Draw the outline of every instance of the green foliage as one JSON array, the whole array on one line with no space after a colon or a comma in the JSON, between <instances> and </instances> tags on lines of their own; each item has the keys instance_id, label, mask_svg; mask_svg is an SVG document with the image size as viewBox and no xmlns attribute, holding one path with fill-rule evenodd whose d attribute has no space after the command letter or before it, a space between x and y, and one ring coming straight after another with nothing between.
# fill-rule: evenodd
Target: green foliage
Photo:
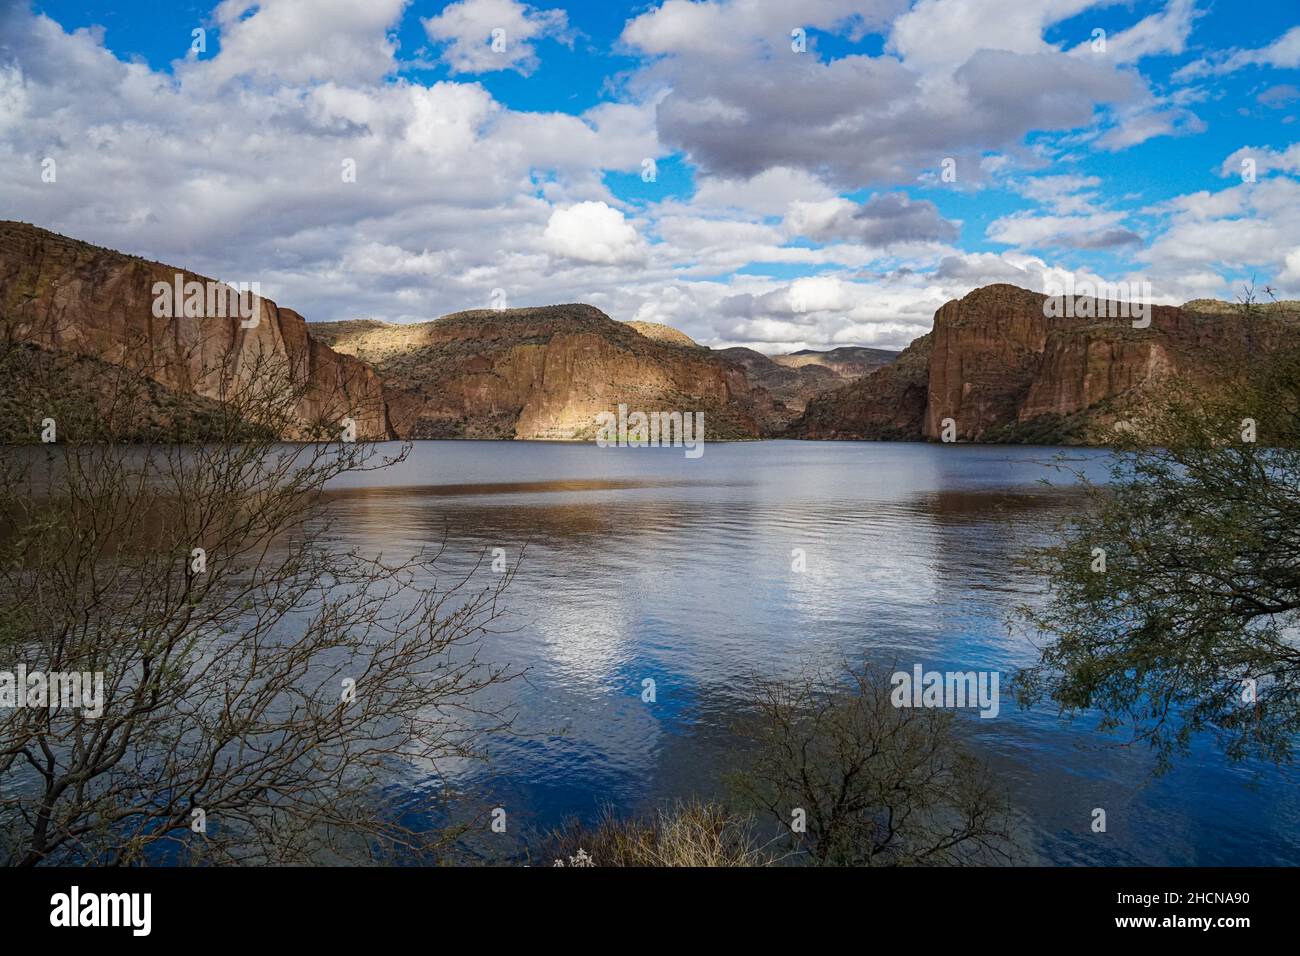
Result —
<instances>
[{"instance_id":1,"label":"green foliage","mask_svg":"<svg viewBox=\"0 0 1300 956\"><path fill-rule=\"evenodd\" d=\"M1300 729L1300 518L1300 352L1272 360L1263 372L1243 367L1225 371L1229 387L1203 393L1189 386L1175 389L1136 426L1110 436L1118 446L1107 485L1087 485L1089 505L1065 530L1057 543L1034 554L1030 562L1045 574L1051 587L1045 605L1023 609L1023 618L1047 640L1039 662L1018 676L1015 691L1025 706L1046 699L1068 716L1095 709L1106 729L1124 729L1156 750L1162 771L1201 733L1213 734L1233 759L1256 756L1280 762L1292 759L1295 735ZM1105 571L1099 570L1096 549L1104 551ZM1252 420L1258 440L1248 441Z\"/></svg>"},{"instance_id":2,"label":"green foliage","mask_svg":"<svg viewBox=\"0 0 1300 956\"><path fill-rule=\"evenodd\" d=\"M1086 412L1067 416L1052 413L1041 415L1024 422L1014 421L987 431L979 440L989 443L1040 445L1078 445L1090 443L1090 412L1096 411L1091 409Z\"/></svg>"}]
</instances>

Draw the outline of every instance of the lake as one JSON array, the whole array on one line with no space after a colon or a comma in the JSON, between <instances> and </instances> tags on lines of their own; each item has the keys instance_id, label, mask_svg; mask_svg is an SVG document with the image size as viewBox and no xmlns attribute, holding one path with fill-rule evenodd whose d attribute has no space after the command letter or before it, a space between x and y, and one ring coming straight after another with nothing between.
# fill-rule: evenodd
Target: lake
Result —
<instances>
[{"instance_id":1,"label":"lake","mask_svg":"<svg viewBox=\"0 0 1300 956\"><path fill-rule=\"evenodd\" d=\"M720 794L722 774L739 759L728 729L743 712L745 679L865 658L904 669L1000 671L1004 685L1015 669L1036 659L1031 637L1010 623L1014 606L1038 599L1043 585L1016 562L1079 504L1073 476L1056 459L1102 479L1106 452L1042 447L772 441L708 445L702 458L688 460L681 450L528 442L415 442L407 460L389 469L336 481L325 501L335 543L397 557L446 540L448 561L464 568L500 547L519 570L506 595L512 628L487 638L486 657L527 669L527 679L506 685L520 732L494 743L489 765L453 768L463 789L508 810L512 826L526 842L569 817L592 818L603 805L631 814L679 796ZM1025 863L1260 865L1300 863L1300 792L1296 770L1225 762L1206 741L1159 779L1150 753L1097 733L1090 719L1062 722L1050 708L1020 711L1003 692L1001 712L992 720L961 712L963 733L1004 783L1017 813L1016 837ZM1090 831L1094 807L1107 809L1107 833ZM655 702L641 700L646 679L655 681Z\"/></svg>"}]
</instances>

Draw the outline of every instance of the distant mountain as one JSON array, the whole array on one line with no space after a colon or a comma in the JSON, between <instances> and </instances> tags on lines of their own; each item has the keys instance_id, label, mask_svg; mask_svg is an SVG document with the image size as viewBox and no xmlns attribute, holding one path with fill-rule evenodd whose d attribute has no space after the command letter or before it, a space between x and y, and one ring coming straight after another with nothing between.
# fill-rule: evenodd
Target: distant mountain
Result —
<instances>
[{"instance_id":1,"label":"distant mountain","mask_svg":"<svg viewBox=\"0 0 1300 956\"><path fill-rule=\"evenodd\" d=\"M786 437L812 439L920 440L928 387L931 337L927 334L916 340L890 364L856 380L828 391L810 400L804 413L789 426Z\"/></svg>"},{"instance_id":2,"label":"distant mountain","mask_svg":"<svg viewBox=\"0 0 1300 956\"><path fill-rule=\"evenodd\" d=\"M792 367L779 362L780 356L770 357L752 349L741 347L732 347L716 351L722 358L741 367L749 381L767 391L773 400L771 410L764 420L765 432L779 432L804 410L809 399L843 383L846 379L828 367L816 363Z\"/></svg>"},{"instance_id":3,"label":"distant mountain","mask_svg":"<svg viewBox=\"0 0 1300 956\"><path fill-rule=\"evenodd\" d=\"M858 347L842 347L827 351L803 350L797 352L769 356L749 348L733 347L719 350L718 354L742 366L750 380L770 393L774 401L772 413L765 422L767 434L781 434L805 409L811 400L840 386L857 379L897 359L899 352Z\"/></svg>"},{"instance_id":4,"label":"distant mountain","mask_svg":"<svg viewBox=\"0 0 1300 956\"><path fill-rule=\"evenodd\" d=\"M1154 306L1148 328L1135 328L1129 317L1093 318L1084 315L1118 314L1117 306L1075 306L1075 317L1047 317L1044 295L1002 283L981 288L938 309L932 331L912 344L894 364L813 400L787 433L792 437L939 440L949 419L960 441L1086 444L1099 440L1101 426L1141 417L1144 397L1180 378L1210 384L1227 367L1266 361L1269 354L1293 343L1300 328L1300 315L1283 306L1252 311L1200 302L1182 308Z\"/></svg>"},{"instance_id":5,"label":"distant mountain","mask_svg":"<svg viewBox=\"0 0 1300 956\"><path fill-rule=\"evenodd\" d=\"M829 368L843 378L852 379L861 377L895 361L899 356L899 351L855 346L844 346L825 351L803 350L771 357L776 363L794 368L817 366Z\"/></svg>"}]
</instances>

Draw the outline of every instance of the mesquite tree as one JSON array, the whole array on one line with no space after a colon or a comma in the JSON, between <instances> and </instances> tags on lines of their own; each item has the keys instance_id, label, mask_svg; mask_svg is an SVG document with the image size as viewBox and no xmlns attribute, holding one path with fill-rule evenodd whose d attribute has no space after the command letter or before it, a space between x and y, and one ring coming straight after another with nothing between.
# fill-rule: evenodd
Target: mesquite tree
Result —
<instances>
[{"instance_id":1,"label":"mesquite tree","mask_svg":"<svg viewBox=\"0 0 1300 956\"><path fill-rule=\"evenodd\" d=\"M0 708L0 858L8 863L309 862L424 856L443 846L448 831L428 825L434 796L413 803L406 788L388 786L404 774L435 775L445 762L477 756L481 737L506 723L480 692L512 675L479 660L480 639L496 617L507 575L482 588L467 576L442 583L437 552L392 559L330 547L320 493L340 474L386 465L380 446L341 439L340 420L364 410L327 404L311 423L298 419L302 391L275 357L226 356L212 374L230 387L205 400L167 392L139 361L130 368L43 349L7 334L0 345L7 413L29 441L52 422L58 437L49 444L5 444L0 455L0 672L100 675L99 707L25 705ZM315 440L283 444L288 432Z\"/></svg>"},{"instance_id":2,"label":"mesquite tree","mask_svg":"<svg viewBox=\"0 0 1300 956\"><path fill-rule=\"evenodd\" d=\"M752 715L736 729L751 746L751 762L732 779L739 796L787 833L791 861L840 866L960 865L1010 860L1009 805L985 766L961 743L952 710L896 708L891 700L890 672L866 663L838 674L806 673L792 679L756 678L750 696Z\"/></svg>"},{"instance_id":3,"label":"mesquite tree","mask_svg":"<svg viewBox=\"0 0 1300 956\"><path fill-rule=\"evenodd\" d=\"M1257 756L1279 762L1291 760L1295 735L1300 731L1300 412L1300 356L1285 353L1254 368L1233 368L1211 387L1184 384L1147 405L1140 420L1114 433L1117 446L1108 483L1086 484L1088 503L1054 543L1030 559L1045 575L1051 589L1045 604L1023 608L1024 617L1043 641L1042 659L1018 677L1017 692L1026 705L1049 699L1067 716L1094 709L1107 729L1121 729L1154 747L1162 771L1200 734L1214 735L1231 758Z\"/></svg>"}]
</instances>

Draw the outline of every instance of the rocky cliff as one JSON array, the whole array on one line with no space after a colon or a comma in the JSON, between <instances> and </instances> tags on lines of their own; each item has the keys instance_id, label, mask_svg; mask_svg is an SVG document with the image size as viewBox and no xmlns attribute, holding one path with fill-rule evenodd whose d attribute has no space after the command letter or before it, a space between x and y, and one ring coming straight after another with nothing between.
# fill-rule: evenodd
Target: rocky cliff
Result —
<instances>
[{"instance_id":1,"label":"rocky cliff","mask_svg":"<svg viewBox=\"0 0 1300 956\"><path fill-rule=\"evenodd\" d=\"M380 439L394 436L379 378L357 358L339 354L309 336L304 317L265 298L224 299L221 284L191 272L73 240L27 224L0 221L0 321L8 338L26 346L134 369L174 396L216 399L257 379L277 381L280 394L288 397L286 438L304 437L313 429L353 418L358 439ZM156 283L177 287L178 276L183 290L189 282L218 293L205 298L205 308L186 311L183 301L170 304L166 316L157 315ZM231 303L232 308L207 309L213 302Z\"/></svg>"},{"instance_id":2,"label":"rocky cliff","mask_svg":"<svg viewBox=\"0 0 1300 956\"><path fill-rule=\"evenodd\" d=\"M284 437L306 437L314 425L356 421L357 437L588 439L595 435L597 415L624 404L634 411L703 411L710 439L790 436L817 439L939 440L949 423L959 441L1085 443L1099 440L1105 427L1141 416L1144 396L1182 381L1212 385L1225 369L1261 364L1300 333L1300 309L1294 302L1247 308L1198 300L1181 307L1152 307L1148 326L1138 327L1115 304L1071 299L1068 315L1042 295L1005 284L981 288L938 309L932 330L899 355L859 347L770 357L748 349L710 350L674 329L650 323L621 323L588 304L464 312L409 326L369 320L314 324L267 299L247 297L248 314L189 310L178 292L189 284L227 289L200 275L72 240L23 223L0 222L0 322L5 343L21 346L23 367L57 379L52 369L66 367L69 386L91 390L116 367L131 367L149 378L150 423L202 422L218 399L247 388L268 365L282 375L292 414ZM159 284L179 289L171 311L157 311ZM61 366L40 356L72 356L74 364Z\"/></svg>"},{"instance_id":3,"label":"rocky cliff","mask_svg":"<svg viewBox=\"0 0 1300 956\"><path fill-rule=\"evenodd\" d=\"M1009 285L992 285L947 303L937 311L932 331L912 345L895 364L810 403L807 412L790 427L792 437L939 440L949 419L958 440L1088 443L1099 439L1101 427L1141 415L1143 394L1179 379L1210 383L1226 368L1246 365L1290 342L1300 325L1300 317L1283 309L1254 311L1151 307L1149 327L1134 327L1131 316L1116 303L1074 300L1071 310L1045 308L1048 297Z\"/></svg>"},{"instance_id":4,"label":"rocky cliff","mask_svg":"<svg viewBox=\"0 0 1300 956\"><path fill-rule=\"evenodd\" d=\"M419 324L395 325L371 320L312 324L312 335L336 350L363 360L377 371L389 391L394 428L406 438L446 438L592 439L598 414L626 404L630 411L703 411L708 438L754 438L763 434L762 422L770 413L771 398L761 389L752 388L742 369L679 333L674 336L651 328L652 338L588 305L571 304L532 308L466 311Z\"/></svg>"}]
</instances>

